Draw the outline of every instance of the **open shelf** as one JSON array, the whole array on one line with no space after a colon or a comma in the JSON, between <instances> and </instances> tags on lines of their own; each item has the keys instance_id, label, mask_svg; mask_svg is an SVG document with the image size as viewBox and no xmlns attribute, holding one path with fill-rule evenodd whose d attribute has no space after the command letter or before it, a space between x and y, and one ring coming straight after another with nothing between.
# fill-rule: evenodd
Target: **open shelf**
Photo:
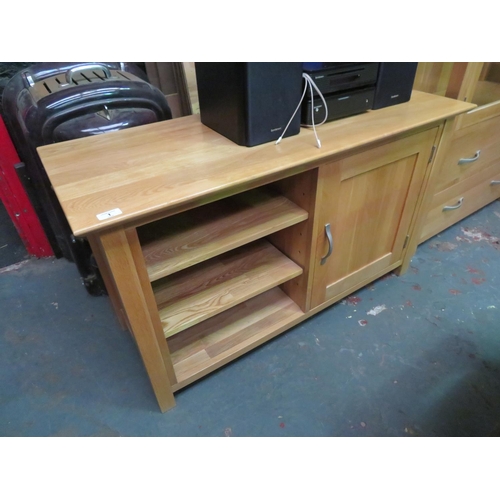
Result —
<instances>
[{"instance_id":1,"label":"open shelf","mask_svg":"<svg viewBox=\"0 0 500 500\"><path fill-rule=\"evenodd\" d=\"M166 339L171 336L224 311L259 294L302 274L302 268L289 259L272 245L263 239L249 244L158 281L152 285Z\"/></svg>"},{"instance_id":2,"label":"open shelf","mask_svg":"<svg viewBox=\"0 0 500 500\"><path fill-rule=\"evenodd\" d=\"M150 281L159 279L285 228L307 219L308 213L283 196L263 188L259 188L224 199L138 228L138 233Z\"/></svg>"},{"instance_id":3,"label":"open shelf","mask_svg":"<svg viewBox=\"0 0 500 500\"><path fill-rule=\"evenodd\" d=\"M304 314L300 309L278 286L220 314L169 339L168 343L174 368L178 382L173 390L178 390L196 380L247 352L280 333L300 319Z\"/></svg>"}]
</instances>

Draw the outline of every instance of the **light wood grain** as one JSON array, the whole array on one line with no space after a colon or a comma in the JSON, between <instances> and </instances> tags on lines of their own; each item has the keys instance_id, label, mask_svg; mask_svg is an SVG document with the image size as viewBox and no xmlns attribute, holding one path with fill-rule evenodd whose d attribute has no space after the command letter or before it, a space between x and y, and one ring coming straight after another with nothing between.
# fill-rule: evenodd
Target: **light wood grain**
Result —
<instances>
[{"instance_id":1,"label":"light wood grain","mask_svg":"<svg viewBox=\"0 0 500 500\"><path fill-rule=\"evenodd\" d=\"M495 102L500 100L500 83L496 82L484 81L477 81L476 87L474 95L472 101L479 106L481 106Z\"/></svg>"},{"instance_id":2,"label":"light wood grain","mask_svg":"<svg viewBox=\"0 0 500 500\"><path fill-rule=\"evenodd\" d=\"M166 411L176 405L171 387L176 379L170 380L168 371L165 365L165 359L169 360L168 348L163 337L163 332L155 327L155 323L151 316L151 312L148 306L148 300L144 294L140 277L137 272L134 245L131 246L130 236L124 231L119 229L100 237L101 244L114 280L129 323L132 330L159 405L162 411ZM173 367L170 372L173 374Z\"/></svg>"},{"instance_id":3,"label":"light wood grain","mask_svg":"<svg viewBox=\"0 0 500 500\"><path fill-rule=\"evenodd\" d=\"M222 200L139 228L139 235L150 280L153 281L258 239L307 219L308 213L283 196L269 190L257 189Z\"/></svg>"},{"instance_id":4,"label":"light wood grain","mask_svg":"<svg viewBox=\"0 0 500 500\"><path fill-rule=\"evenodd\" d=\"M450 62L446 63L432 62L430 63L419 63L415 80L414 89L446 96L455 99L476 104L476 108L458 117L456 121L456 128L461 129L491 118L500 114L500 87L498 83L498 77L494 70L490 71L491 68L498 67L498 63L468 62Z\"/></svg>"},{"instance_id":5,"label":"light wood grain","mask_svg":"<svg viewBox=\"0 0 500 500\"><path fill-rule=\"evenodd\" d=\"M500 163L500 142L498 138L500 135L500 115L488 120L481 121L472 126L455 131L451 145L445 160L442 164L435 186L435 192L439 192L467 178L475 175L480 171L487 168L493 163ZM477 151L480 151L479 158L473 163L458 164L460 159L474 157Z\"/></svg>"},{"instance_id":6,"label":"light wood grain","mask_svg":"<svg viewBox=\"0 0 500 500\"><path fill-rule=\"evenodd\" d=\"M318 243L314 281L312 305L317 306L322 302L340 294L345 290L402 260L405 238L409 237L412 218L432 148L437 132L435 128L384 145L330 164L326 163L319 168L320 206ZM328 246L323 227L330 223L333 241L333 252L324 265L320 264L322 256L326 254Z\"/></svg>"},{"instance_id":7,"label":"light wood grain","mask_svg":"<svg viewBox=\"0 0 500 500\"><path fill-rule=\"evenodd\" d=\"M219 256L199 265L158 281L154 284L155 297L166 338L213 316L301 274L301 268L264 240L258 241Z\"/></svg>"},{"instance_id":8,"label":"light wood grain","mask_svg":"<svg viewBox=\"0 0 500 500\"><path fill-rule=\"evenodd\" d=\"M419 62L418 65L413 88L417 90L443 96L447 96L448 88L454 64L457 63L447 62Z\"/></svg>"},{"instance_id":9,"label":"light wood grain","mask_svg":"<svg viewBox=\"0 0 500 500\"><path fill-rule=\"evenodd\" d=\"M316 148L312 130L306 130L275 145L271 143L251 148L240 147L201 124L198 117L193 116L38 148L41 158L75 235L94 235L114 285L116 308L123 309L138 346L162 411L174 406L173 390L177 390L307 318L332 301L401 263L403 245L419 197L430 149L438 125L452 116L473 109L473 105L415 91L410 102L324 124L319 130L323 148ZM309 213L309 217L283 229L276 221L282 206L271 208L266 216L250 216L248 226L235 216L235 227L242 223L241 235L225 227L231 215L211 224L213 203L225 198L230 206L234 195L272 183L286 200L300 207L300 218ZM186 232L172 243L169 224L182 226L193 233L194 257L181 250L177 266L167 270L165 245L175 251L186 244ZM325 249L321 225L333 215L340 258L334 257L325 268L317 264ZM175 215L194 209L186 218L195 219L197 206L208 215L199 236L194 228ZM159 265L154 283L154 296L146 263L151 257L152 267ZM117 208L123 213L100 221L96 215ZM135 227L147 224L141 245ZM278 248L262 238L265 232ZM161 244L155 241L159 227ZM149 224L164 218L166 223Z\"/></svg>"},{"instance_id":10,"label":"light wood grain","mask_svg":"<svg viewBox=\"0 0 500 500\"><path fill-rule=\"evenodd\" d=\"M457 118L457 130L468 127L473 126L483 121L496 117L500 115L500 102L497 101L478 107L462 115Z\"/></svg>"},{"instance_id":11,"label":"light wood grain","mask_svg":"<svg viewBox=\"0 0 500 500\"><path fill-rule=\"evenodd\" d=\"M354 275L372 271L366 268L373 265L384 268L391 264L391 260L401 257L393 253L397 235L404 237L400 231L400 221L417 157L413 155L395 163L391 162L373 169L369 173L350 177L342 182L339 194L339 215L342 211L343 216L332 219L335 247L331 270L328 266L330 283L327 288L326 298L340 293L342 287L351 285L352 280L359 279ZM382 260L381 265L376 262Z\"/></svg>"},{"instance_id":12,"label":"light wood grain","mask_svg":"<svg viewBox=\"0 0 500 500\"><path fill-rule=\"evenodd\" d=\"M89 243L103 280L110 300L117 318L122 329L124 330L131 329L126 316L124 310L113 276L109 268L109 266L99 238L95 234L91 234L88 238Z\"/></svg>"},{"instance_id":13,"label":"light wood grain","mask_svg":"<svg viewBox=\"0 0 500 500\"><path fill-rule=\"evenodd\" d=\"M162 340L162 336L163 328L160 320L153 290L149 281L145 264L142 253L141 248L136 229L130 228L125 231L129 247L134 260L135 268L144 300L154 332L155 338L157 339L165 368L169 379L170 385L176 383L176 377L173 368L168 347Z\"/></svg>"},{"instance_id":14,"label":"light wood grain","mask_svg":"<svg viewBox=\"0 0 500 500\"><path fill-rule=\"evenodd\" d=\"M465 71L460 71L458 75L452 76L452 80L458 85L460 89L456 98L461 101L472 102L476 87L478 81L484 64L483 62L470 62L466 63L459 63L461 67L465 67Z\"/></svg>"},{"instance_id":15,"label":"light wood grain","mask_svg":"<svg viewBox=\"0 0 500 500\"><path fill-rule=\"evenodd\" d=\"M496 192L485 182L494 177L496 169L494 165L500 163L500 151L497 138L500 131L500 86L497 71L498 63L464 62L452 64L453 70L449 77L446 95L461 100L475 103L477 107L454 118L454 128L452 138L450 132L450 121L447 122L445 137L440 145L429 182L425 187L425 199L419 213L418 227L416 232L419 236L418 241L422 242L472 213L493 200ZM419 87L432 86L438 68L445 63L421 63ZM473 163L457 164L461 158L471 158L480 150L479 159ZM464 200L461 207L451 211L442 211L443 206L454 206L462 196ZM415 241L411 242L407 254L415 250Z\"/></svg>"},{"instance_id":16,"label":"light wood grain","mask_svg":"<svg viewBox=\"0 0 500 500\"><path fill-rule=\"evenodd\" d=\"M312 283L312 273L314 258L314 236L315 208L317 188L317 169L312 169L301 174L281 180L273 185L278 190L287 198L294 202L309 214L309 218L301 223L292 226L282 231L269 235L268 240L283 253L303 268L303 273L297 277L284 283L281 287L290 298L304 311L309 310L310 290Z\"/></svg>"},{"instance_id":17,"label":"light wood grain","mask_svg":"<svg viewBox=\"0 0 500 500\"><path fill-rule=\"evenodd\" d=\"M428 213L421 237L421 242L426 240L466 217L491 202L500 197L500 185L490 186L491 180L500 180L500 163L494 163L487 168L479 171L476 175L464 178L464 180L434 195L432 205ZM463 203L459 209L443 212L443 206L455 206L460 198L463 198Z\"/></svg>"},{"instance_id":18,"label":"light wood grain","mask_svg":"<svg viewBox=\"0 0 500 500\"><path fill-rule=\"evenodd\" d=\"M412 219L409 231L410 237L403 252L403 259L401 265L396 269L395 274L400 275L406 273L410 266L412 257L413 257L420 242L422 230L425 223L427 213L432 203L433 191L434 186L439 173L439 167L446 156L450 146L455 126L455 117L447 120L438 127L436 136L434 140L433 151L424 174L419 195L416 202Z\"/></svg>"},{"instance_id":19,"label":"light wood grain","mask_svg":"<svg viewBox=\"0 0 500 500\"><path fill-rule=\"evenodd\" d=\"M274 288L192 328L168 339L172 359L178 382L173 390L177 390L231 361L278 334L290 325L297 322L304 314L292 300L278 288Z\"/></svg>"},{"instance_id":20,"label":"light wood grain","mask_svg":"<svg viewBox=\"0 0 500 500\"><path fill-rule=\"evenodd\" d=\"M319 131L322 143L321 149L316 148L313 132L304 128L298 135L285 139L277 147L273 142L250 148L239 146L201 124L199 116L190 116L109 133L40 147L38 152L74 234L79 236L120 223L136 225L141 218L171 214L240 191L313 167L315 161L422 127L473 108L473 105L415 91L410 102L323 124ZM119 207L123 214L100 221L96 215Z\"/></svg>"}]
</instances>

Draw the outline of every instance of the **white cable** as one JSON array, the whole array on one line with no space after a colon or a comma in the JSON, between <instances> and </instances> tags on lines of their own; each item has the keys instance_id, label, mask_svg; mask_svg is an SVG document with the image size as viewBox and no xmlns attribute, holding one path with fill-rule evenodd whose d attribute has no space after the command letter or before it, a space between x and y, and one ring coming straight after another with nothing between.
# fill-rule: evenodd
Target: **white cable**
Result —
<instances>
[{"instance_id":1,"label":"white cable","mask_svg":"<svg viewBox=\"0 0 500 500\"><path fill-rule=\"evenodd\" d=\"M290 124L295 116L301 105L307 89L307 84L304 85L304 90L301 98L292 116L286 126L283 132L279 138L275 143L276 145L280 143L288 128ZM302 76L304 77L304 72Z\"/></svg>"},{"instance_id":2,"label":"white cable","mask_svg":"<svg viewBox=\"0 0 500 500\"><path fill-rule=\"evenodd\" d=\"M306 81L308 82L310 90L311 100L311 118L312 126L315 136L318 147L319 148L321 148L321 143L317 135L314 119L314 101L313 88L311 82L313 83L311 79L306 77Z\"/></svg>"},{"instance_id":3,"label":"white cable","mask_svg":"<svg viewBox=\"0 0 500 500\"><path fill-rule=\"evenodd\" d=\"M304 89L303 93L298 105L283 132L275 144L279 144L284 136L290 124L295 116L301 105L308 87L311 93L311 108L312 126L315 136L318 148L321 148L321 143L317 135L316 130L316 126L314 120L314 104L313 87L317 92L322 100L325 107L325 116L322 122L316 125L319 126L326 122L328 115L328 110L326 102L321 92L315 83L312 79L307 73L303 73L302 75L305 80ZM311 127L308 125L304 125L307 127Z\"/></svg>"},{"instance_id":4,"label":"white cable","mask_svg":"<svg viewBox=\"0 0 500 500\"><path fill-rule=\"evenodd\" d=\"M326 122L328 115L328 109L327 104L321 92L311 77L306 73L302 74L306 80L309 84L309 86L311 93L311 114L312 126L318 146L318 148L321 148L321 143L318 137L316 130L316 126L314 122L314 104L313 87L317 92L322 100L325 107L325 115L323 121L317 125L319 126Z\"/></svg>"}]
</instances>

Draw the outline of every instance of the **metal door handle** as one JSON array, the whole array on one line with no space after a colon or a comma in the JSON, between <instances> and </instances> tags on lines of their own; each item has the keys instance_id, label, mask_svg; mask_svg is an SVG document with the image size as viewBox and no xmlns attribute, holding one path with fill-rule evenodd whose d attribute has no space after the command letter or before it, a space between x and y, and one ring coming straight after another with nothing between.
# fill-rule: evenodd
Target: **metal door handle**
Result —
<instances>
[{"instance_id":1,"label":"metal door handle","mask_svg":"<svg viewBox=\"0 0 500 500\"><path fill-rule=\"evenodd\" d=\"M330 225L328 222L326 225L325 223L325 232L328 242L329 246L327 254L321 259L320 265L324 265L329 256L332 254L333 248L333 242Z\"/></svg>"},{"instance_id":2,"label":"metal door handle","mask_svg":"<svg viewBox=\"0 0 500 500\"><path fill-rule=\"evenodd\" d=\"M459 199L457 204L456 205L448 206L444 206L442 210L442 211L446 211L453 210L460 208L462 206L464 199L463 197Z\"/></svg>"},{"instance_id":3,"label":"metal door handle","mask_svg":"<svg viewBox=\"0 0 500 500\"><path fill-rule=\"evenodd\" d=\"M108 67L104 65L98 64L88 64L86 65L82 65L69 69L66 73L66 80L68 84L71 84L73 75L74 73L79 72L93 70L102 70L104 73L106 78L111 78L111 73Z\"/></svg>"},{"instance_id":4,"label":"metal door handle","mask_svg":"<svg viewBox=\"0 0 500 500\"><path fill-rule=\"evenodd\" d=\"M492 180L490 183L491 186L498 185L500 185L500 180Z\"/></svg>"},{"instance_id":5,"label":"metal door handle","mask_svg":"<svg viewBox=\"0 0 500 500\"><path fill-rule=\"evenodd\" d=\"M458 165L466 164L474 162L478 160L481 152L481 150L478 150L473 157L469 158L462 158L458 160Z\"/></svg>"}]
</instances>

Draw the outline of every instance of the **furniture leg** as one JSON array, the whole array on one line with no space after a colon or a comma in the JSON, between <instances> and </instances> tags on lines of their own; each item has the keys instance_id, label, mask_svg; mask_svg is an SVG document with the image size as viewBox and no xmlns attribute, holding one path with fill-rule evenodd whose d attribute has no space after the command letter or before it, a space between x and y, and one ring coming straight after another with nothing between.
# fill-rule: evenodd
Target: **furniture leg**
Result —
<instances>
[{"instance_id":1,"label":"furniture leg","mask_svg":"<svg viewBox=\"0 0 500 500\"><path fill-rule=\"evenodd\" d=\"M115 231L100 235L100 243L131 329L133 333L160 407L161 411L165 412L175 406L175 402L171 386L176 381L167 345L159 319L155 322L155 315L151 313L152 302L154 298L149 282L145 283L143 273L144 269L137 265L139 258L140 247L135 229L128 230L119 229Z\"/></svg>"}]
</instances>

